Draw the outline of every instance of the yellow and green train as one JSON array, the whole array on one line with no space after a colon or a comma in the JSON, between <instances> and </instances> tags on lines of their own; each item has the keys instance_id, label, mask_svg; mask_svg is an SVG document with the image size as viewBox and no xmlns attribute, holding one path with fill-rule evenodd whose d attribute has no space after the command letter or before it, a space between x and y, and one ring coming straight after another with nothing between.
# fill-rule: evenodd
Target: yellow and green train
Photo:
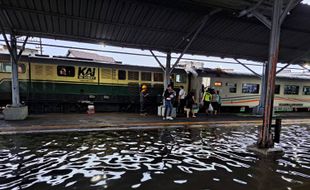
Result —
<instances>
[{"instance_id":1,"label":"yellow and green train","mask_svg":"<svg viewBox=\"0 0 310 190\"><path fill-rule=\"evenodd\" d=\"M106 63L100 63L85 59L75 59L63 57L43 57L35 56L33 57L23 56L19 63L19 80L21 101L28 105L30 112L73 112L85 110L83 103L92 102L95 106L96 111L137 111L139 108L139 96L140 86L143 84L147 85L151 94L150 99L154 109L160 104L163 90L163 73L160 68ZM0 104L3 106L10 103L11 99L11 66L8 55L0 55ZM175 89L181 85L186 86L188 80L185 71L176 69L173 74L175 79Z\"/></svg>"},{"instance_id":2,"label":"yellow and green train","mask_svg":"<svg viewBox=\"0 0 310 190\"><path fill-rule=\"evenodd\" d=\"M49 112L84 112L88 103L94 103L96 111L118 111L135 112L139 110L139 94L140 88L144 83L148 86L150 93L150 106L154 112L162 100L164 72L158 67L152 67L105 63L99 63L92 60L84 59L76 59L65 57L22 56L19 65L19 77L21 101L29 107L30 112L34 113ZM182 85L186 91L190 90L195 92L197 103L202 97L202 86L209 87L219 90L222 98L222 102L223 110L250 110L258 105L262 86L261 79L254 75L237 73L230 73L215 69L205 69L197 70L198 77L188 74L182 69L175 69L172 75L171 79L176 90ZM284 76L277 77L275 93L275 101L274 106L276 111L290 111L297 110L310 111L310 75L304 74L304 76L298 76L294 77ZM0 108L11 103L11 67L9 54L0 54Z\"/></svg>"}]
</instances>

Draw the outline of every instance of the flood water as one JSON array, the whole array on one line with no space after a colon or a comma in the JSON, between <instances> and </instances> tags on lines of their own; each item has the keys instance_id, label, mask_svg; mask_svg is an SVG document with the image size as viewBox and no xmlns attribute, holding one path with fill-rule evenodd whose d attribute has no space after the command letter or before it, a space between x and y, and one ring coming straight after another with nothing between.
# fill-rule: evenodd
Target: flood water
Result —
<instances>
[{"instance_id":1,"label":"flood water","mask_svg":"<svg viewBox=\"0 0 310 190\"><path fill-rule=\"evenodd\" d=\"M194 190L199 189L261 189L265 190L274 189L305 189L310 189L310 126L283 126L280 146L284 149L285 155L277 158L268 158L258 157L253 153L246 150L247 146L256 142L257 136L257 127L221 128L191 128L103 132L93 132L11 135L0 135L0 189L80 189L145 189L149 190L166 189Z\"/></svg>"}]
</instances>

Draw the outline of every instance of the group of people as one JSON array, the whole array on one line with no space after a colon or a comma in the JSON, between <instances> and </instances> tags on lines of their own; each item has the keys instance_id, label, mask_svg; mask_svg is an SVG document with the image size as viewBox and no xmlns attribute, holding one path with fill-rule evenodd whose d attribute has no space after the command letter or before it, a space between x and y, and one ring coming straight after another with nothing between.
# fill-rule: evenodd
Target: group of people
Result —
<instances>
[{"instance_id":1,"label":"group of people","mask_svg":"<svg viewBox=\"0 0 310 190\"><path fill-rule=\"evenodd\" d=\"M198 112L200 107L208 114L212 114L216 115L220 112L221 102L221 97L218 91L213 90L215 89L210 88L206 88L202 96L200 103L196 101L195 94L194 92L190 92L187 94L182 85L177 94L170 83L165 90L163 94L164 104L165 110L164 108L164 113L163 120L173 120L172 114L174 102L175 103L177 99L177 107L178 107L177 111L179 115L186 115L187 119L191 116L195 118ZM146 85L143 85L140 94L140 110L141 114L145 115L146 111L145 101L149 95Z\"/></svg>"},{"instance_id":2,"label":"group of people","mask_svg":"<svg viewBox=\"0 0 310 190\"><path fill-rule=\"evenodd\" d=\"M221 97L218 90L216 92L214 89L210 88L206 88L204 92L202 97L203 107L206 113L214 113L212 114L217 115L220 111L221 103L222 105Z\"/></svg>"}]
</instances>

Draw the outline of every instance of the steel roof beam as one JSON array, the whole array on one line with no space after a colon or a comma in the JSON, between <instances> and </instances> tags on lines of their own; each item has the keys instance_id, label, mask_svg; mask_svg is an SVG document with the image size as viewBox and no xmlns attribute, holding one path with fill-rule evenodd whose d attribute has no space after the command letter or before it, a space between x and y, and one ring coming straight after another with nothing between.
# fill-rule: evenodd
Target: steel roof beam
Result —
<instances>
[{"instance_id":1,"label":"steel roof beam","mask_svg":"<svg viewBox=\"0 0 310 190\"><path fill-rule=\"evenodd\" d=\"M282 24L290 10L292 9L302 1L303 0L296 0L298 1L294 0L290 0L288 4L287 4L285 8L282 12L281 16L280 17L280 24Z\"/></svg>"},{"instance_id":2,"label":"steel roof beam","mask_svg":"<svg viewBox=\"0 0 310 190\"><path fill-rule=\"evenodd\" d=\"M271 22L267 17L260 13L256 11L253 11L252 14L261 22L268 28L271 29Z\"/></svg>"},{"instance_id":3,"label":"steel roof beam","mask_svg":"<svg viewBox=\"0 0 310 190\"><path fill-rule=\"evenodd\" d=\"M288 63L286 64L288 65L286 65L277 71L276 74L280 73L282 71L290 65L295 63L299 61L303 58L307 56L309 53L310 55L310 49L301 55L292 60ZM303 66L299 64L301 67Z\"/></svg>"},{"instance_id":4,"label":"steel roof beam","mask_svg":"<svg viewBox=\"0 0 310 190\"><path fill-rule=\"evenodd\" d=\"M277 74L278 74L292 64L289 63L287 64L283 67L279 69L276 73Z\"/></svg>"},{"instance_id":5,"label":"steel roof beam","mask_svg":"<svg viewBox=\"0 0 310 190\"><path fill-rule=\"evenodd\" d=\"M165 68L157 57L153 52L151 49L150 52L155 59L162 69L164 72L165 70Z\"/></svg>"},{"instance_id":6,"label":"steel roof beam","mask_svg":"<svg viewBox=\"0 0 310 190\"><path fill-rule=\"evenodd\" d=\"M257 2L254 6L240 12L238 16L239 17L241 17L248 14L252 12L260 6L264 0L261 0Z\"/></svg>"},{"instance_id":7,"label":"steel roof beam","mask_svg":"<svg viewBox=\"0 0 310 190\"><path fill-rule=\"evenodd\" d=\"M255 75L259 77L259 78L263 78L261 77L263 76L257 73L245 64L241 62L237 59L234 59L234 60L247 69Z\"/></svg>"},{"instance_id":8,"label":"steel roof beam","mask_svg":"<svg viewBox=\"0 0 310 190\"><path fill-rule=\"evenodd\" d=\"M191 39L186 46L174 64L171 69L170 72L171 73L175 67L176 67L180 60L187 51L188 49L196 38L197 38L198 35L204 27L206 23L212 15L213 15L219 12L220 10L221 12L221 9L217 9L213 11L212 11L207 15L205 15L201 22L200 26L197 29Z\"/></svg>"},{"instance_id":9,"label":"steel roof beam","mask_svg":"<svg viewBox=\"0 0 310 190\"><path fill-rule=\"evenodd\" d=\"M310 72L310 69L304 66L305 65L300 65L300 67L304 69L309 72Z\"/></svg>"}]
</instances>

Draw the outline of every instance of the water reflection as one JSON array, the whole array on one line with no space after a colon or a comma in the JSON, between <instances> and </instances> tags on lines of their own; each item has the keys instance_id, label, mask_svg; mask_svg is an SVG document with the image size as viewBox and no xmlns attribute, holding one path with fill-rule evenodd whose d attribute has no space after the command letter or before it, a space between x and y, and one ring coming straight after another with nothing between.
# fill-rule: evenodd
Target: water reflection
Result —
<instances>
[{"instance_id":1,"label":"water reflection","mask_svg":"<svg viewBox=\"0 0 310 190\"><path fill-rule=\"evenodd\" d=\"M246 150L246 146L256 142L257 128L242 127L236 128L213 128L195 129L187 127L180 129L166 129L147 131L100 132L66 133L31 135L22 135L0 136L0 189L146 189L227 189L280 189L309 189L310 171L310 126L292 126L283 128L282 142L278 146L284 147L285 153L284 157L268 159L259 157Z\"/></svg>"}]
</instances>

